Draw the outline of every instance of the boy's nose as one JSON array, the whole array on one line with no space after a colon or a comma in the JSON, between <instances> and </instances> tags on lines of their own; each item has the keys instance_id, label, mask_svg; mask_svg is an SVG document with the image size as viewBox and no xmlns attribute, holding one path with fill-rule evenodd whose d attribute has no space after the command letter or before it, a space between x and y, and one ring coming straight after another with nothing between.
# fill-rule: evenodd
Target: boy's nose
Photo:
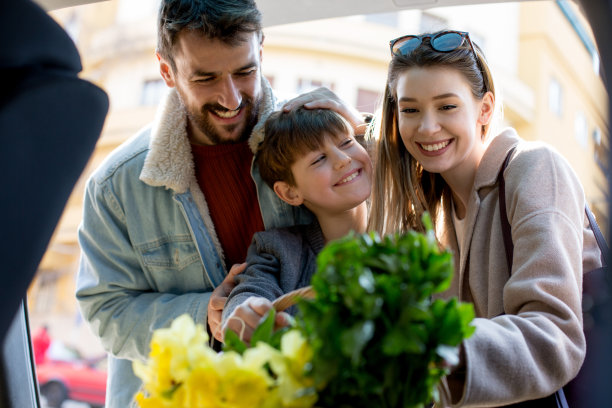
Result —
<instances>
[{"instance_id":1,"label":"boy's nose","mask_svg":"<svg viewBox=\"0 0 612 408\"><path fill-rule=\"evenodd\" d=\"M352 160L350 156L345 153L341 152L339 153L338 154L337 159L335 163L335 168L336 170L341 169L351 163Z\"/></svg>"},{"instance_id":2,"label":"boy's nose","mask_svg":"<svg viewBox=\"0 0 612 408\"><path fill-rule=\"evenodd\" d=\"M239 90L236 86L231 76L227 76L227 77L223 79L220 85L221 89L219 90L218 103L225 108L229 110L235 110L239 108L243 99Z\"/></svg>"}]
</instances>

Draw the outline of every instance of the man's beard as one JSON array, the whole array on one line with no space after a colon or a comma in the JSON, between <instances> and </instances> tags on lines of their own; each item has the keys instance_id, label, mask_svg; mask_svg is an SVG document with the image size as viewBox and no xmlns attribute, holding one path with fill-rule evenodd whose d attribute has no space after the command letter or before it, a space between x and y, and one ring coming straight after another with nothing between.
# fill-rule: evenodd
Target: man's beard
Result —
<instances>
[{"instance_id":1,"label":"man's beard","mask_svg":"<svg viewBox=\"0 0 612 408\"><path fill-rule=\"evenodd\" d=\"M219 125L226 131L230 133L243 124L244 128L237 139L230 139L224 138L215 125L210 119L210 115L215 115L214 111L228 112L229 110L218 104L207 104L202 106L199 111L189 109L185 104L182 97L179 98L182 104L190 123L203 133L213 145L238 143L243 141L248 140L254 127L258 120L259 106L261 102L261 97L255 101L249 96L242 94L242 101L239 109L244 109L245 120L239 123L228 125Z\"/></svg>"}]
</instances>

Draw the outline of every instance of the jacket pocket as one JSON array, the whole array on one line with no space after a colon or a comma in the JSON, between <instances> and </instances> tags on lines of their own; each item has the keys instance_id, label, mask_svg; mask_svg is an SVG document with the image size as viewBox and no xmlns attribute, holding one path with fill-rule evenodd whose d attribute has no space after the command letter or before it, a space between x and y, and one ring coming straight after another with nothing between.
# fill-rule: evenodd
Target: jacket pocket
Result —
<instances>
[{"instance_id":1,"label":"jacket pocket","mask_svg":"<svg viewBox=\"0 0 612 408\"><path fill-rule=\"evenodd\" d=\"M140 253L145 271L152 284L159 292L180 293L210 290L209 285L205 285L203 267L195 244L189 235L183 235L166 237L137 246Z\"/></svg>"}]
</instances>

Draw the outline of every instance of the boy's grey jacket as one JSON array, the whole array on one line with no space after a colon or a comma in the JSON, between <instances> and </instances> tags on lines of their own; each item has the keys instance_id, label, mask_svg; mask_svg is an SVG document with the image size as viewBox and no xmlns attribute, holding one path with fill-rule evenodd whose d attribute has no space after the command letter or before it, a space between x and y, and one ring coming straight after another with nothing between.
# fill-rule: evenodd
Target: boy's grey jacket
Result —
<instances>
[{"instance_id":1,"label":"boy's grey jacket","mask_svg":"<svg viewBox=\"0 0 612 408\"><path fill-rule=\"evenodd\" d=\"M251 296L263 297L271 301L293 290L304 287L309 285L312 277L316 270L316 258L324 245L324 237L317 221L311 224L264 231L255 234L247 256L247 267L244 273L237 277L238 283L229 296L223 309L223 321L224 323L235 308ZM292 307L286 311L294 314L296 307Z\"/></svg>"},{"instance_id":2,"label":"boy's grey jacket","mask_svg":"<svg viewBox=\"0 0 612 408\"><path fill-rule=\"evenodd\" d=\"M585 342L582 325L581 293L583 273L600 266L600 252L585 214L585 196L578 178L565 159L550 147L542 143L521 141L511 128L492 139L478 168L467 210L462 248L469 249L459 254L449 203L445 204L443 229L438 232L442 244L451 248L455 254L455 273L452 286L443 296L458 296L460 300L474 303L476 315L474 335L464 341L466 368L463 396L457 406L472 407L486 407L506 405L522 399L535 399L550 395L577 375L585 354ZM514 251L511 272L507 267L500 219L497 177L506 155L513 146L517 146L505 172L507 214L511 229Z\"/></svg>"},{"instance_id":3,"label":"boy's grey jacket","mask_svg":"<svg viewBox=\"0 0 612 408\"><path fill-rule=\"evenodd\" d=\"M131 360L147 358L153 330L167 326L178 316L187 312L198 323L206 325L207 306L211 292L224 278L227 268L203 194L196 180L190 144L186 132L186 117L176 91L171 89L153 124L117 148L94 173L88 181L85 194L83 221L79 229L79 241L82 253L77 280L76 296L83 316L110 355L106 408L127 408L141 383L132 373ZM255 182L265 227L271 228L312 222L312 215L282 202L260 178L257 169L252 166L252 177ZM263 99L259 121L249 142L253 151L263 136L263 121L277 106L269 84L262 78Z\"/></svg>"}]
</instances>

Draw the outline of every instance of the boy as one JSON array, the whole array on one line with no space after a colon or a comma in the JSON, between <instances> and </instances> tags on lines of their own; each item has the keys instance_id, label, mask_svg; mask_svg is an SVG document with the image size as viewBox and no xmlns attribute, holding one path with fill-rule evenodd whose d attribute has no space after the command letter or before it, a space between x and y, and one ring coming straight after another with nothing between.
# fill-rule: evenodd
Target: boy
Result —
<instances>
[{"instance_id":1,"label":"boy","mask_svg":"<svg viewBox=\"0 0 612 408\"><path fill-rule=\"evenodd\" d=\"M259 147L256 158L262 178L282 200L295 207L303 205L315 215L316 221L311 224L271 230L256 233L247 254L247 267L244 273L237 277L237 284L229 296L223 311L223 333L229 328L240 334L244 340L249 341L253 330L268 310L272 308L272 300L295 289L309 285L312 276L316 270L316 256L327 242L343 237L351 231L360 233L365 231L367 220L367 208L366 199L370 196L372 167L369 155L361 144L356 141L352 128L345 119L333 111L322 109L310 110L302 108L289 112L273 112L265 123L265 138ZM277 316L276 326L288 325L288 316L280 312Z\"/></svg>"}]
</instances>

